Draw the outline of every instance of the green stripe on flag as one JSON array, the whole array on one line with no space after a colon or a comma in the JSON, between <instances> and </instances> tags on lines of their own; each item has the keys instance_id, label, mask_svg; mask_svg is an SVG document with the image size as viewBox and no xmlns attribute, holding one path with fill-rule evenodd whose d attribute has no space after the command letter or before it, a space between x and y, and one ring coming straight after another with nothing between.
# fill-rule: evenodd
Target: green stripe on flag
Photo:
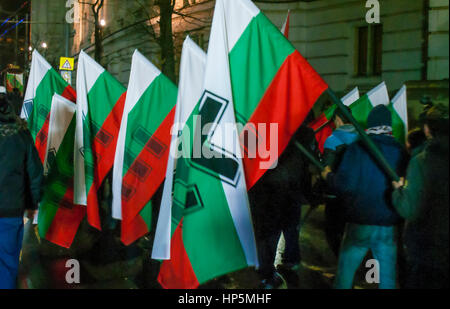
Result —
<instances>
[{"instance_id":1,"label":"green stripe on flag","mask_svg":"<svg viewBox=\"0 0 450 309\"><path fill-rule=\"evenodd\" d=\"M117 102L126 89L113 77L106 71L100 75L91 89L88 94L88 111L89 121L93 124L92 128L93 130L91 136L95 136L111 112Z\"/></svg>"},{"instance_id":2,"label":"green stripe on flag","mask_svg":"<svg viewBox=\"0 0 450 309\"><path fill-rule=\"evenodd\" d=\"M145 91L132 110L128 115L127 134L126 139L124 165L124 175L136 158L142 151L146 144L162 123L173 108L173 104L154 104L154 102L176 102L177 98L177 88L165 75L160 74Z\"/></svg>"},{"instance_id":3,"label":"green stripe on flag","mask_svg":"<svg viewBox=\"0 0 450 309\"><path fill-rule=\"evenodd\" d=\"M201 284L215 277L246 267L247 261L233 221L220 177L212 171L206 173L195 167L190 159L184 155L178 160L174 185L173 218L176 224L172 224L172 236L179 222L183 217L183 244L199 283ZM193 145L194 132L191 128L196 128L195 115L199 115L198 105L186 124L184 130L190 130L189 136L190 140L186 140L186 134L181 135L186 145ZM192 156L192 146L190 152Z\"/></svg>"},{"instance_id":4,"label":"green stripe on flag","mask_svg":"<svg viewBox=\"0 0 450 309\"><path fill-rule=\"evenodd\" d=\"M392 115L392 121L393 135L396 139L399 142L403 144L406 142L406 138L405 133L406 130L403 121L395 110L392 103L387 106Z\"/></svg>"},{"instance_id":5,"label":"green stripe on flag","mask_svg":"<svg viewBox=\"0 0 450 309\"><path fill-rule=\"evenodd\" d=\"M50 112L53 95L56 93L58 94L62 94L67 86L67 85L58 74L54 69L49 69L42 80L38 86L36 90L36 95L33 102L33 107L32 112L28 120L29 126L30 131L34 140L35 140L37 135L42 128L45 122L46 118Z\"/></svg>"},{"instance_id":6,"label":"green stripe on flag","mask_svg":"<svg viewBox=\"0 0 450 309\"><path fill-rule=\"evenodd\" d=\"M69 126L53 162L49 170L49 174L44 185L44 195L39 207L38 224L39 235L43 238L45 238L46 234L52 223L53 219L68 188L72 186L73 182L74 168L73 153L74 144L76 121L74 116Z\"/></svg>"},{"instance_id":7,"label":"green stripe on flag","mask_svg":"<svg viewBox=\"0 0 450 309\"><path fill-rule=\"evenodd\" d=\"M245 125L251 117L280 68L288 56L295 51L294 47L268 19L262 12L250 21L250 23L232 50L229 55L233 95L237 121Z\"/></svg>"}]
</instances>

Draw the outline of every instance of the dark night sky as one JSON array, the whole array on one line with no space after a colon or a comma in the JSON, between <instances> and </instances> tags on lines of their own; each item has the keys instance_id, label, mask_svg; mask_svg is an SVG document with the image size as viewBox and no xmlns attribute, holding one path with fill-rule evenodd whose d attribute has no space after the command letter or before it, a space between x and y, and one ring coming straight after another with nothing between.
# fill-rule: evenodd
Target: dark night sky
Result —
<instances>
[{"instance_id":1,"label":"dark night sky","mask_svg":"<svg viewBox=\"0 0 450 309\"><path fill-rule=\"evenodd\" d=\"M26 25L24 22L18 26L18 43L19 51L16 50L16 30L14 29L7 32L14 24L16 13L19 17L19 21L24 18L29 9L29 4L27 0L0 0L0 25L2 25L0 28L0 72L10 63L14 63L17 58L17 64L23 67L26 48L25 45L25 29ZM10 18L10 22L3 24L7 18ZM21 8L22 4L25 6Z\"/></svg>"}]
</instances>

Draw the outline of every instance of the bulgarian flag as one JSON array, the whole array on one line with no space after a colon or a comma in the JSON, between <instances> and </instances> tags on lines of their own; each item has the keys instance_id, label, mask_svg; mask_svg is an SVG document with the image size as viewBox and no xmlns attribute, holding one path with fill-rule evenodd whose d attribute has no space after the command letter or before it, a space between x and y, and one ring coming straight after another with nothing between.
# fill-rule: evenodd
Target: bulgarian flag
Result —
<instances>
[{"instance_id":1,"label":"bulgarian flag","mask_svg":"<svg viewBox=\"0 0 450 309\"><path fill-rule=\"evenodd\" d=\"M73 102L76 102L76 95L74 90L51 66L35 49L32 55L32 60L29 78L25 95L23 107L21 113L21 118L26 119L32 136L35 142L36 148L43 164L46 154L49 123L49 118L53 96L56 93Z\"/></svg>"},{"instance_id":2,"label":"bulgarian flag","mask_svg":"<svg viewBox=\"0 0 450 309\"><path fill-rule=\"evenodd\" d=\"M315 135L316 139L318 143L319 150L323 153L326 140L333 132L334 128L335 130L334 124L331 120L335 111L335 107L330 108L322 114L315 120L308 125L315 131L317 131ZM349 106L360 98L359 89L356 87L344 97L341 100L345 106Z\"/></svg>"},{"instance_id":3,"label":"bulgarian flag","mask_svg":"<svg viewBox=\"0 0 450 309\"><path fill-rule=\"evenodd\" d=\"M44 238L53 243L66 248L70 248L79 226L85 215L86 211L86 207L73 204L73 184L74 168L73 164L75 131L76 121L74 116L76 108L75 104L59 95L55 94L52 100L49 123L49 130L47 148L47 153L44 166L46 177L43 191L44 193L42 201L39 206L38 223L38 229L40 237Z\"/></svg>"},{"instance_id":4,"label":"bulgarian flag","mask_svg":"<svg viewBox=\"0 0 450 309\"><path fill-rule=\"evenodd\" d=\"M121 240L125 245L129 245L149 232L151 228L151 220L152 208L151 199L163 182L165 175L171 138L170 131L173 124L177 94L177 87L139 52L135 51L133 57L128 90L120 130L114 162L113 177L113 217L122 220Z\"/></svg>"},{"instance_id":5,"label":"bulgarian flag","mask_svg":"<svg viewBox=\"0 0 450 309\"><path fill-rule=\"evenodd\" d=\"M393 135L399 142L403 144L406 142L406 138L408 131L408 121L407 98L407 89L404 85L398 92L393 99L391 103L388 107L392 114L392 119Z\"/></svg>"},{"instance_id":6,"label":"bulgarian flag","mask_svg":"<svg viewBox=\"0 0 450 309\"><path fill-rule=\"evenodd\" d=\"M250 0L235 0L231 1L219 0L216 5L216 14L222 15L226 22L223 28L211 34L211 38L223 31L228 43L226 47L228 52L229 68L231 79L231 85L237 122L244 128L241 132L241 145L243 149L247 188L251 188L269 168L273 167L293 136L308 114L318 99L328 88L326 83L287 39ZM275 155L263 158L264 153L256 150L264 147L274 150ZM256 146L249 142L257 140Z\"/></svg>"},{"instance_id":7,"label":"bulgarian flag","mask_svg":"<svg viewBox=\"0 0 450 309\"><path fill-rule=\"evenodd\" d=\"M197 77L202 75L204 66L200 57L202 53L189 41L184 44L181 63L179 97L177 107L177 115L184 126L180 137L173 149L177 154L176 171L173 181L173 193L170 228L171 235L170 259L162 262L158 280L164 288L194 288L216 277L250 266L257 265L257 254L248 202L247 192L233 105L233 97L229 66L227 29L226 22L230 18L224 8L224 3L229 2L218 0L216 6L212 26L203 84ZM152 258L167 258L167 243L156 238ZM158 222L158 228L166 229L165 225L167 221ZM193 113L188 114L193 107Z\"/></svg>"},{"instance_id":8,"label":"bulgarian flag","mask_svg":"<svg viewBox=\"0 0 450 309\"><path fill-rule=\"evenodd\" d=\"M281 31L284 36L288 39L289 37L290 21L290 10L288 10L287 16L285 21L282 27Z\"/></svg>"},{"instance_id":9,"label":"bulgarian flag","mask_svg":"<svg viewBox=\"0 0 450 309\"><path fill-rule=\"evenodd\" d=\"M80 205L87 205L88 222L94 227L101 230L99 210L99 202L97 192L106 176L113 167L116 146L125 102L126 90L114 77L85 53L81 51L79 55L77 77L77 98L76 127L74 157L75 163L75 190L74 203Z\"/></svg>"}]
</instances>

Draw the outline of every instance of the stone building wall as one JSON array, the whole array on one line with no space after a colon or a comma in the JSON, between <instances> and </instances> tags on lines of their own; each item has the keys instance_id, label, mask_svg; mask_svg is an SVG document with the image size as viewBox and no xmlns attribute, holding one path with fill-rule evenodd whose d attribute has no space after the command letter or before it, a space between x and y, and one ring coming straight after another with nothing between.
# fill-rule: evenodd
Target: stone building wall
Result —
<instances>
[{"instance_id":1,"label":"stone building wall","mask_svg":"<svg viewBox=\"0 0 450 309\"><path fill-rule=\"evenodd\" d=\"M255 0L256 5L279 27L283 24L288 9L291 9L291 22L290 39L297 49L304 55L335 91L343 92L358 85L363 92L384 80L392 92L400 88L405 81L436 80L448 79L448 0L380 0L382 33L381 38L381 71L377 74L370 71L370 62L376 47L371 45L370 41L375 32L373 25L368 27L368 36L369 44L367 53L369 70L368 74L358 76L358 28L367 26L365 0L322 0L281 3L271 3ZM105 6L101 17L107 22L104 31L104 62L107 69L116 76L125 85L127 84L133 51L137 48L160 68L159 48L150 32L154 31L158 33L158 13L151 0L105 0ZM203 49L207 49L211 21L215 0L177 0L173 21L174 37L176 48L176 62L179 60L182 43L186 35L190 35ZM80 11L84 23L74 23L71 28L70 40L71 44L71 54L76 57L81 48L93 55L93 31L92 16L89 5L82 5ZM52 7L48 13L33 11L34 15L50 19L61 19L68 9L61 5ZM58 49L49 48L48 53L61 53ZM42 5L49 0L34 0ZM56 33L65 33L60 28ZM141 21L150 18L148 22Z\"/></svg>"}]
</instances>

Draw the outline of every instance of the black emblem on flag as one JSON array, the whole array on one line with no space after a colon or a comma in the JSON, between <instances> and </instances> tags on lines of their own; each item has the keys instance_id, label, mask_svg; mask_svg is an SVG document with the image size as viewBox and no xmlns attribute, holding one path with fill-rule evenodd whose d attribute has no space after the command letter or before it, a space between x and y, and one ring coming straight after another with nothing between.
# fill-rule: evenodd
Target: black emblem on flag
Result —
<instances>
[{"instance_id":1,"label":"black emblem on flag","mask_svg":"<svg viewBox=\"0 0 450 309\"><path fill-rule=\"evenodd\" d=\"M152 168L143 161L141 159L137 159L132 165L130 168L130 170L134 175L138 177L139 181L144 182L152 171Z\"/></svg>"},{"instance_id":2,"label":"black emblem on flag","mask_svg":"<svg viewBox=\"0 0 450 309\"><path fill-rule=\"evenodd\" d=\"M30 100L24 101L23 106L23 108L25 119L28 119L31 115L33 107L33 101L32 99Z\"/></svg>"},{"instance_id":3,"label":"black emblem on flag","mask_svg":"<svg viewBox=\"0 0 450 309\"><path fill-rule=\"evenodd\" d=\"M228 100L220 97L208 91L205 91L200 102L199 115L201 118L201 122L203 125L210 124L214 124L207 136L201 134L203 128L196 128L196 132L194 138L194 145L202 145L202 147L207 147L213 152L219 152L217 156L215 155L211 158L207 158L203 157L203 151L201 151L202 154L200 158L193 157L191 160L193 166L215 177L219 176L220 180L228 183L233 186L236 186L239 180L239 163L235 155L218 146L211 143L210 141L229 104ZM197 138L201 138L200 142Z\"/></svg>"},{"instance_id":4,"label":"black emblem on flag","mask_svg":"<svg viewBox=\"0 0 450 309\"><path fill-rule=\"evenodd\" d=\"M128 184L124 181L122 185L122 197L125 201L129 201L136 192L135 188L134 188Z\"/></svg>"},{"instance_id":5,"label":"black emblem on flag","mask_svg":"<svg viewBox=\"0 0 450 309\"><path fill-rule=\"evenodd\" d=\"M159 159L163 154L165 151L167 147L167 146L155 137L151 137L147 144L146 145L146 149L147 149L154 155Z\"/></svg>"},{"instance_id":6,"label":"black emblem on flag","mask_svg":"<svg viewBox=\"0 0 450 309\"><path fill-rule=\"evenodd\" d=\"M103 128L101 128L98 132L96 136L96 140L102 144L105 148L109 146L113 139L113 136Z\"/></svg>"}]
</instances>

